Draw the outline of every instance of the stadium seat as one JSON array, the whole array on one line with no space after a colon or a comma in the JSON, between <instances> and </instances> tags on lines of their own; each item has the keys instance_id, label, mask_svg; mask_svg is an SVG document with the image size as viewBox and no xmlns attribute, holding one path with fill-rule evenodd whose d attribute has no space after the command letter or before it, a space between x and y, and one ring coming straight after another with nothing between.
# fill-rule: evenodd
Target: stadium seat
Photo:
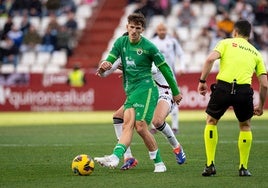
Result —
<instances>
[{"instance_id":1,"label":"stadium seat","mask_svg":"<svg viewBox=\"0 0 268 188\"><path fill-rule=\"evenodd\" d=\"M50 64L59 65L60 67L64 67L66 65L67 61L67 55L66 51L54 51L51 56L50 63Z\"/></svg>"},{"instance_id":2,"label":"stadium seat","mask_svg":"<svg viewBox=\"0 0 268 188\"><path fill-rule=\"evenodd\" d=\"M15 72L15 66L12 64L2 64L1 67L1 73L4 74L11 73Z\"/></svg>"},{"instance_id":3,"label":"stadium seat","mask_svg":"<svg viewBox=\"0 0 268 188\"><path fill-rule=\"evenodd\" d=\"M36 61L36 53L34 52L26 52L22 53L21 57L20 64L27 65L29 66L35 63Z\"/></svg>"},{"instance_id":4,"label":"stadium seat","mask_svg":"<svg viewBox=\"0 0 268 188\"><path fill-rule=\"evenodd\" d=\"M166 20L164 16L162 15L154 15L156 16L152 16L149 23L149 27L153 27L154 28L160 23L165 23Z\"/></svg>"},{"instance_id":5,"label":"stadium seat","mask_svg":"<svg viewBox=\"0 0 268 188\"><path fill-rule=\"evenodd\" d=\"M67 20L67 16L64 14L62 15L61 15L57 17L57 21L59 25L64 25L65 24Z\"/></svg>"},{"instance_id":6,"label":"stadium seat","mask_svg":"<svg viewBox=\"0 0 268 188\"><path fill-rule=\"evenodd\" d=\"M0 30L2 30L6 22L7 18L8 17L0 17Z\"/></svg>"},{"instance_id":7,"label":"stadium seat","mask_svg":"<svg viewBox=\"0 0 268 188\"><path fill-rule=\"evenodd\" d=\"M79 31L81 31L85 29L86 25L86 19L84 18L80 18L78 17L75 19L77 23L77 27Z\"/></svg>"},{"instance_id":8,"label":"stadium seat","mask_svg":"<svg viewBox=\"0 0 268 188\"><path fill-rule=\"evenodd\" d=\"M166 21L167 27L171 28L175 28L173 29L177 28L178 24L179 24L179 20L177 16L171 15L169 15L166 19Z\"/></svg>"},{"instance_id":9,"label":"stadium seat","mask_svg":"<svg viewBox=\"0 0 268 188\"><path fill-rule=\"evenodd\" d=\"M20 28L23 17L18 15L19 16L14 16L12 19L13 25L18 28Z\"/></svg>"},{"instance_id":10,"label":"stadium seat","mask_svg":"<svg viewBox=\"0 0 268 188\"><path fill-rule=\"evenodd\" d=\"M20 64L19 63L16 67L16 72L19 73L29 73L30 71L30 67L26 65Z\"/></svg>"},{"instance_id":11,"label":"stadium seat","mask_svg":"<svg viewBox=\"0 0 268 188\"><path fill-rule=\"evenodd\" d=\"M35 16L31 16L30 18L29 16L29 21L31 24L32 25L36 28L39 29L40 27L41 22L39 17Z\"/></svg>"},{"instance_id":12,"label":"stadium seat","mask_svg":"<svg viewBox=\"0 0 268 188\"><path fill-rule=\"evenodd\" d=\"M37 55L36 60L36 64L45 65L49 63L51 56L50 52L38 52Z\"/></svg>"},{"instance_id":13,"label":"stadium seat","mask_svg":"<svg viewBox=\"0 0 268 188\"><path fill-rule=\"evenodd\" d=\"M43 73L44 72L44 68L45 68L43 64L35 64L31 66L30 71L32 73Z\"/></svg>"},{"instance_id":14,"label":"stadium seat","mask_svg":"<svg viewBox=\"0 0 268 188\"><path fill-rule=\"evenodd\" d=\"M177 27L176 32L176 33L180 40L184 42L185 41L189 40L190 36L189 32L190 34L189 28L185 27Z\"/></svg>"},{"instance_id":15,"label":"stadium seat","mask_svg":"<svg viewBox=\"0 0 268 188\"><path fill-rule=\"evenodd\" d=\"M215 15L217 10L215 4L214 4L210 2L205 2L207 3L203 3L202 6L202 15L208 16L212 16Z\"/></svg>"},{"instance_id":16,"label":"stadium seat","mask_svg":"<svg viewBox=\"0 0 268 188\"><path fill-rule=\"evenodd\" d=\"M79 18L83 18L87 19L87 18L91 17L92 13L92 9L90 5L86 4L84 4L79 6L78 5L76 12L76 17Z\"/></svg>"},{"instance_id":17,"label":"stadium seat","mask_svg":"<svg viewBox=\"0 0 268 188\"><path fill-rule=\"evenodd\" d=\"M171 7L171 13L169 13L173 16L178 16L178 13L182 5L182 3L177 3Z\"/></svg>"}]
</instances>

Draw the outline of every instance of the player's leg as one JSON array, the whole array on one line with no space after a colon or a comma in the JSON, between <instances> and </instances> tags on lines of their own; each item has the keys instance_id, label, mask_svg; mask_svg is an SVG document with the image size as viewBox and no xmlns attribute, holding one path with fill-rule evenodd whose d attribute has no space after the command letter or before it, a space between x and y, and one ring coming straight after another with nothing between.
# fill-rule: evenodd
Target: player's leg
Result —
<instances>
[{"instance_id":1,"label":"player's leg","mask_svg":"<svg viewBox=\"0 0 268 188\"><path fill-rule=\"evenodd\" d=\"M149 132L148 127L148 126L145 121L136 121L136 123L135 127L137 131L137 132L142 138L145 144L149 151L149 155L151 160L154 160L155 165L155 169L154 172L165 172L166 170L166 168L164 164L160 155L156 141L152 134Z\"/></svg>"},{"instance_id":2,"label":"player's leg","mask_svg":"<svg viewBox=\"0 0 268 188\"><path fill-rule=\"evenodd\" d=\"M122 134L123 120L124 110L124 106L122 105L115 113L114 111L113 118L113 123L115 131L116 136L118 141L119 141L120 137ZM129 146L124 154L124 163L121 167L120 169L123 170L127 170L133 168L138 164L138 160L134 158L131 151L130 146Z\"/></svg>"},{"instance_id":3,"label":"player's leg","mask_svg":"<svg viewBox=\"0 0 268 188\"><path fill-rule=\"evenodd\" d=\"M170 114L171 116L171 126L174 133L175 134L177 134L179 129L179 109L177 105L174 105L174 107L171 112Z\"/></svg>"},{"instance_id":4,"label":"player's leg","mask_svg":"<svg viewBox=\"0 0 268 188\"><path fill-rule=\"evenodd\" d=\"M160 99L156 107L153 118L152 123L156 128L159 131L163 134L170 144L172 146L174 154L175 154L176 158L178 164L182 164L185 162L186 158L186 156L181 145L178 141L175 135L170 126L165 120L170 111L171 105L172 105L170 100L170 104L169 101L165 99Z\"/></svg>"},{"instance_id":5,"label":"player's leg","mask_svg":"<svg viewBox=\"0 0 268 188\"><path fill-rule=\"evenodd\" d=\"M102 157L96 157L94 158L96 162L98 162L100 165L112 168L118 167L119 161L123 156L125 152L129 146L131 142L133 134L135 119L135 111L133 108L129 108L124 111L124 120L122 134L118 142L114 148L113 153L113 154L108 156Z\"/></svg>"},{"instance_id":6,"label":"player's leg","mask_svg":"<svg viewBox=\"0 0 268 188\"><path fill-rule=\"evenodd\" d=\"M135 126L137 132L142 138L145 144L149 151L149 153L150 159L154 161L154 163L155 167L154 172L164 172L166 171L166 167L161 158L156 141L152 134L149 132L148 127L152 121L156 105L157 105L158 97L158 91L157 87L153 87L149 90L146 89L141 96L141 92L137 93L137 94L134 99L133 104L143 104L138 106L135 108L136 118L135 116L136 121ZM147 92L147 95L144 94Z\"/></svg>"}]
</instances>

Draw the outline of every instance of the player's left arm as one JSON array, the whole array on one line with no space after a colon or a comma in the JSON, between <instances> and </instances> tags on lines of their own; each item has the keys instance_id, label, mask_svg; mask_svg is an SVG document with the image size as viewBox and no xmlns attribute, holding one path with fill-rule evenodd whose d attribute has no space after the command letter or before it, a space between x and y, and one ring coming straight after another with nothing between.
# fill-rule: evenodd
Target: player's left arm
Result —
<instances>
[{"instance_id":1,"label":"player's left arm","mask_svg":"<svg viewBox=\"0 0 268 188\"><path fill-rule=\"evenodd\" d=\"M181 46L177 40L175 39L174 38L175 49L175 53L178 58L179 58L179 62L180 72L183 73L184 73L186 69L185 57L184 53L185 54Z\"/></svg>"}]
</instances>

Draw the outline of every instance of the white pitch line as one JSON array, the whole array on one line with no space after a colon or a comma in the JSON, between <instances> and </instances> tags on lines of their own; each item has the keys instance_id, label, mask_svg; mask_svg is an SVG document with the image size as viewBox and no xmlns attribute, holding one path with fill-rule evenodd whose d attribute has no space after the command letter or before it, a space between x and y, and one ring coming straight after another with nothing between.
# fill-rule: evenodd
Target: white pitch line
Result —
<instances>
[{"instance_id":1,"label":"white pitch line","mask_svg":"<svg viewBox=\"0 0 268 188\"><path fill-rule=\"evenodd\" d=\"M64 147L81 146L96 146L101 144L93 143L89 143L87 144L53 144L0 144L0 147L52 147ZM267 144L268 142L268 140L253 140L253 144ZM234 141L219 141L219 144L230 144L237 143L237 140L232 140ZM131 145L142 145L145 143L141 142L134 142L136 143L131 143ZM158 143L158 145L167 145L167 143ZM114 146L114 144L108 143L104 144ZM188 142L184 142L184 144L186 143ZM104 145L103 143L100 145Z\"/></svg>"}]
</instances>

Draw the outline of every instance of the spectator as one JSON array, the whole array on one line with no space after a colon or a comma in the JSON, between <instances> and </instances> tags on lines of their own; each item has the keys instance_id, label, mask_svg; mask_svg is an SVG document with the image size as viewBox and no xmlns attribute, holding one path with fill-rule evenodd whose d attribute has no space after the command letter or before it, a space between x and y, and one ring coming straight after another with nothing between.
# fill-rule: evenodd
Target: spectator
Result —
<instances>
[{"instance_id":1,"label":"spectator","mask_svg":"<svg viewBox=\"0 0 268 188\"><path fill-rule=\"evenodd\" d=\"M75 39L76 37L77 39L78 25L76 19L75 21L75 16L74 12L70 11L67 14L67 20L65 24L65 26Z\"/></svg>"},{"instance_id":2,"label":"spectator","mask_svg":"<svg viewBox=\"0 0 268 188\"><path fill-rule=\"evenodd\" d=\"M216 31L217 29L217 22L216 15L212 15L209 20L208 25L208 29L211 31Z\"/></svg>"},{"instance_id":3,"label":"spectator","mask_svg":"<svg viewBox=\"0 0 268 188\"><path fill-rule=\"evenodd\" d=\"M222 14L226 12L228 12L234 7L236 2L234 1L236 0L214 0L214 3L217 9L217 14Z\"/></svg>"},{"instance_id":4,"label":"spectator","mask_svg":"<svg viewBox=\"0 0 268 188\"><path fill-rule=\"evenodd\" d=\"M213 32L212 35L209 47L209 51L211 51L216 45L219 41L225 38L226 38L226 33L220 29L217 29L216 32Z\"/></svg>"},{"instance_id":5,"label":"spectator","mask_svg":"<svg viewBox=\"0 0 268 188\"><path fill-rule=\"evenodd\" d=\"M1 59L4 64L12 64L16 67L18 63L18 48L15 44L13 40L7 36L5 36L3 41L2 39L0 43Z\"/></svg>"},{"instance_id":6,"label":"spectator","mask_svg":"<svg viewBox=\"0 0 268 188\"><path fill-rule=\"evenodd\" d=\"M71 11L72 12L76 12L76 6L73 0L61 0L60 3L60 14L65 14Z\"/></svg>"},{"instance_id":7,"label":"spectator","mask_svg":"<svg viewBox=\"0 0 268 188\"><path fill-rule=\"evenodd\" d=\"M20 29L23 33L24 34L28 32L30 26L29 17L27 14L23 14L22 19L20 26Z\"/></svg>"},{"instance_id":8,"label":"spectator","mask_svg":"<svg viewBox=\"0 0 268 188\"><path fill-rule=\"evenodd\" d=\"M51 15L49 14L53 13L55 14L60 7L60 1L62 0L47 0L46 4L45 5L47 14L46 12L46 15Z\"/></svg>"},{"instance_id":9,"label":"spectator","mask_svg":"<svg viewBox=\"0 0 268 188\"><path fill-rule=\"evenodd\" d=\"M244 1L246 0L241 0L237 2L234 9L234 12L238 15L239 19L243 19L247 20L251 23L254 23L255 16L253 12L253 7L249 4Z\"/></svg>"},{"instance_id":10,"label":"spectator","mask_svg":"<svg viewBox=\"0 0 268 188\"><path fill-rule=\"evenodd\" d=\"M3 28L3 30L1 32L1 40L5 38L7 34L11 29L14 23L13 24L12 17L10 16L8 16Z\"/></svg>"},{"instance_id":11,"label":"spectator","mask_svg":"<svg viewBox=\"0 0 268 188\"><path fill-rule=\"evenodd\" d=\"M57 40L56 50L58 50L65 49L67 52L68 56L71 56L72 54L72 38L71 34L67 29L65 26L61 26L59 31L57 35L57 39L56 42Z\"/></svg>"},{"instance_id":12,"label":"spectator","mask_svg":"<svg viewBox=\"0 0 268 188\"><path fill-rule=\"evenodd\" d=\"M194 11L193 10L191 6L191 1L189 0L183 0L182 5L182 6L179 11L178 14L179 22L179 26L185 26L190 28L190 27L194 25L195 20L196 16Z\"/></svg>"},{"instance_id":13,"label":"spectator","mask_svg":"<svg viewBox=\"0 0 268 188\"><path fill-rule=\"evenodd\" d=\"M7 13L5 2L5 0L0 0L0 17L7 17L8 14Z\"/></svg>"},{"instance_id":14,"label":"spectator","mask_svg":"<svg viewBox=\"0 0 268 188\"><path fill-rule=\"evenodd\" d=\"M29 13L28 12L29 4L29 0L14 0L12 4L12 6L10 10L9 14L13 16L18 15L22 15L24 11L25 12Z\"/></svg>"},{"instance_id":15,"label":"spectator","mask_svg":"<svg viewBox=\"0 0 268 188\"><path fill-rule=\"evenodd\" d=\"M157 15L161 15L162 13L160 7L159 2L154 0L141 0L139 4L138 2L138 8L133 12L142 13L144 15L147 21L145 22L149 23L152 16Z\"/></svg>"},{"instance_id":16,"label":"spectator","mask_svg":"<svg viewBox=\"0 0 268 188\"><path fill-rule=\"evenodd\" d=\"M29 6L28 8L29 12L29 16L35 16L42 17L42 4L40 0L30 0Z\"/></svg>"},{"instance_id":17,"label":"spectator","mask_svg":"<svg viewBox=\"0 0 268 188\"><path fill-rule=\"evenodd\" d=\"M57 38L55 33L52 33L50 28L48 27L46 30L44 35L43 35L41 44L39 48L38 47L38 51L46 52L50 52L50 53L54 51L56 47L57 42Z\"/></svg>"},{"instance_id":18,"label":"spectator","mask_svg":"<svg viewBox=\"0 0 268 188\"><path fill-rule=\"evenodd\" d=\"M20 48L21 53L22 52L31 51L37 51L41 43L42 38L39 34L36 29L33 25L31 25L28 32L24 35L24 37L23 42Z\"/></svg>"},{"instance_id":19,"label":"spectator","mask_svg":"<svg viewBox=\"0 0 268 188\"><path fill-rule=\"evenodd\" d=\"M210 31L208 27L203 27L202 29L195 39L195 40L197 43L198 47L197 49L204 51L207 53L209 52L209 48L211 41L211 36Z\"/></svg>"},{"instance_id":20,"label":"spectator","mask_svg":"<svg viewBox=\"0 0 268 188\"><path fill-rule=\"evenodd\" d=\"M18 47L16 48L20 48L20 47L22 43L23 37L23 33L19 28L18 26L13 25L11 29L7 34L8 37L13 40L14 44Z\"/></svg>"},{"instance_id":21,"label":"spectator","mask_svg":"<svg viewBox=\"0 0 268 188\"><path fill-rule=\"evenodd\" d=\"M50 20L47 27L52 31L49 32L51 32L56 35L57 35L57 33L59 30L60 26L57 20L57 16L53 13L51 13L49 17L50 19Z\"/></svg>"},{"instance_id":22,"label":"spectator","mask_svg":"<svg viewBox=\"0 0 268 188\"><path fill-rule=\"evenodd\" d=\"M256 17L256 21L257 25L268 24L268 4L267 0L259 0L257 4L257 5L255 13Z\"/></svg>"},{"instance_id":23,"label":"spectator","mask_svg":"<svg viewBox=\"0 0 268 188\"><path fill-rule=\"evenodd\" d=\"M222 20L218 21L217 24L218 29L225 32L228 38L229 37L230 37L233 30L234 24L234 22L230 19L229 14L228 12L225 12L224 11L223 16Z\"/></svg>"}]
</instances>

